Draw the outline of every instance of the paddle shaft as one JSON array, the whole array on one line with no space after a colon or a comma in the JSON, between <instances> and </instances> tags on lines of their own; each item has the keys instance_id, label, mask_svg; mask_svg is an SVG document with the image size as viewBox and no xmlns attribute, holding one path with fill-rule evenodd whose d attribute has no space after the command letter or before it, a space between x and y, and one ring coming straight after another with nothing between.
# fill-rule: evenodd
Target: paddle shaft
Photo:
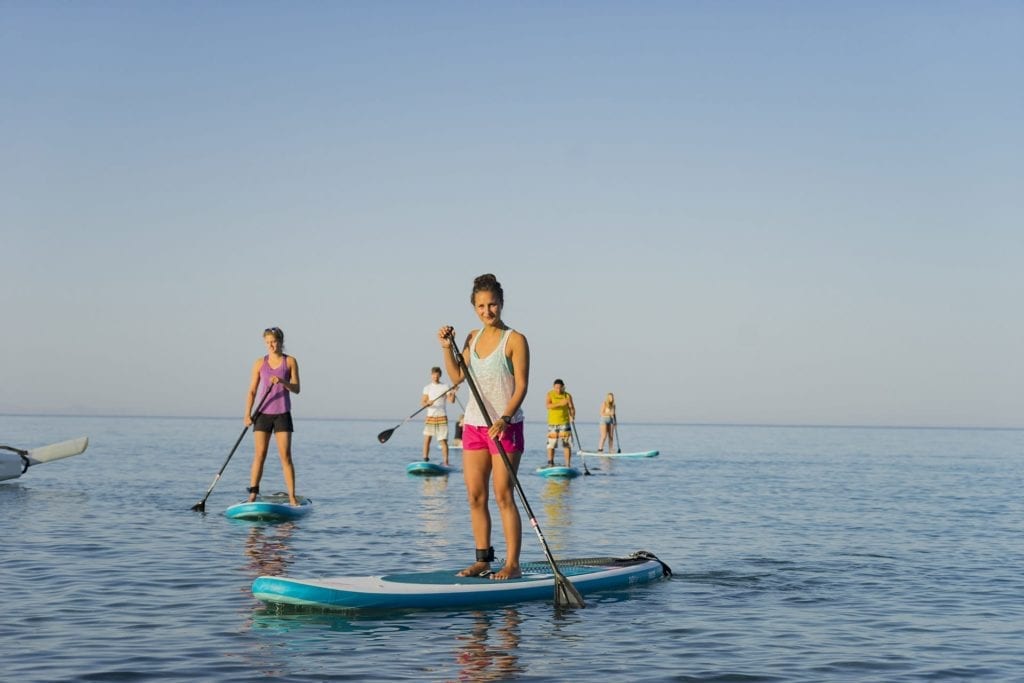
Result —
<instances>
[{"instance_id":1,"label":"paddle shaft","mask_svg":"<svg viewBox=\"0 0 1024 683\"><path fill-rule=\"evenodd\" d=\"M584 450L574 421L571 421L570 423L573 434L575 435L577 446L580 452L580 457L586 476L591 474L587 468L585 461L585 455L583 455Z\"/></svg>"},{"instance_id":2,"label":"paddle shaft","mask_svg":"<svg viewBox=\"0 0 1024 683\"><path fill-rule=\"evenodd\" d=\"M442 394L436 397L427 404L416 411L403 420L401 423L390 429L382 431L378 436L378 440L382 443L385 443L395 431L411 419L423 411L430 407L436 402L457 388L458 384L457 382Z\"/></svg>"},{"instance_id":3,"label":"paddle shaft","mask_svg":"<svg viewBox=\"0 0 1024 683\"><path fill-rule=\"evenodd\" d=\"M617 419L615 415L613 415L612 418L617 453L621 453L621 445L619 440L619 436Z\"/></svg>"},{"instance_id":4,"label":"paddle shaft","mask_svg":"<svg viewBox=\"0 0 1024 683\"><path fill-rule=\"evenodd\" d=\"M218 482L221 477L234 453L237 449L249 428L248 424L242 431L228 455L205 494L200 502L193 506L193 510L203 510L207 499ZM273 387L273 384L269 384L264 394L256 408L254 413L250 416L253 423L259 418L261 410Z\"/></svg>"},{"instance_id":5,"label":"paddle shaft","mask_svg":"<svg viewBox=\"0 0 1024 683\"><path fill-rule=\"evenodd\" d=\"M493 438L494 442L528 516L531 525L535 531L547 560L551 566L556 582L556 588L559 583L567 584L573 595L581 607L585 606L582 597L564 575L560 572L521 485L515 469L499 439ZM488 429L492 427L492 421L487 411L485 404L471 375L465 360L459 351L453 333L449 337L449 350L456 364L460 368L481 413ZM558 593L556 589L556 601Z\"/></svg>"}]
</instances>

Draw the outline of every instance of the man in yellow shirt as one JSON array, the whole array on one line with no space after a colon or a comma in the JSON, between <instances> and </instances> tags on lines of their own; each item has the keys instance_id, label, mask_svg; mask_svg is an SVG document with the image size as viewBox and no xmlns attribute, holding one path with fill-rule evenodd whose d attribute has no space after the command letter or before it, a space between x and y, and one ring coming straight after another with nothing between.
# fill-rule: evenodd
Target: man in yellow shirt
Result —
<instances>
[{"instance_id":1,"label":"man in yellow shirt","mask_svg":"<svg viewBox=\"0 0 1024 683\"><path fill-rule=\"evenodd\" d=\"M547 393L546 402L548 414L547 467L554 466L554 449L560 439L564 448L565 467L570 467L571 457L571 424L575 418L575 408L571 394L565 391L564 382L560 379L555 379L553 389Z\"/></svg>"}]
</instances>

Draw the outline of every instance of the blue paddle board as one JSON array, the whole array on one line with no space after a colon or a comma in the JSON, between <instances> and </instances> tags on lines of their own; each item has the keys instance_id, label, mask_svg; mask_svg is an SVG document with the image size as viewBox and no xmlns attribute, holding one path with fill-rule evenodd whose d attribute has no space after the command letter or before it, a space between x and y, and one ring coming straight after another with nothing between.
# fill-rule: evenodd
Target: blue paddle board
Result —
<instances>
[{"instance_id":1,"label":"blue paddle board","mask_svg":"<svg viewBox=\"0 0 1024 683\"><path fill-rule=\"evenodd\" d=\"M640 452L603 452L577 451L577 454L581 456L631 458L644 458L655 457L659 455L659 450L652 450Z\"/></svg>"},{"instance_id":2,"label":"blue paddle board","mask_svg":"<svg viewBox=\"0 0 1024 683\"><path fill-rule=\"evenodd\" d=\"M226 509L224 514L231 519L270 521L280 521L296 519L304 516L312 510L313 503L311 499L299 496L300 506L290 506L287 493L280 492L265 496L258 496L254 502L242 502L231 506Z\"/></svg>"},{"instance_id":3,"label":"blue paddle board","mask_svg":"<svg viewBox=\"0 0 1024 683\"><path fill-rule=\"evenodd\" d=\"M547 561L522 564L522 578L499 581L483 577L458 577L456 569L402 573L387 575L304 579L264 576L257 578L252 585L253 596L269 605L286 605L333 610L448 608L512 603L554 598L555 577ZM556 560L559 570L582 595L601 590L619 589L671 576L671 569L651 553L640 551L625 558L612 557Z\"/></svg>"},{"instance_id":4,"label":"blue paddle board","mask_svg":"<svg viewBox=\"0 0 1024 683\"><path fill-rule=\"evenodd\" d=\"M451 467L438 463L430 461L421 461L423 460L410 463L406 467L406 472L409 474L424 476L436 476L448 474L451 470Z\"/></svg>"},{"instance_id":5,"label":"blue paddle board","mask_svg":"<svg viewBox=\"0 0 1024 683\"><path fill-rule=\"evenodd\" d=\"M536 469L536 473L544 477L574 478L581 474L579 470L573 467L555 466L551 466Z\"/></svg>"}]
</instances>

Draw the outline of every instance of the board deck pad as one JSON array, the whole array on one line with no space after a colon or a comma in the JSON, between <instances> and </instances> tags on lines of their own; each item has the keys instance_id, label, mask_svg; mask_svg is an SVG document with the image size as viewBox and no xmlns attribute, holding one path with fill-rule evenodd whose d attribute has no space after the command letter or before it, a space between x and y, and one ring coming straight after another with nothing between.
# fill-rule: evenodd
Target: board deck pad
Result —
<instances>
[{"instance_id":1,"label":"board deck pad","mask_svg":"<svg viewBox=\"0 0 1024 683\"><path fill-rule=\"evenodd\" d=\"M555 580L550 564L546 561L523 563L521 578L499 581L484 577L458 577L456 568L384 575L309 579L261 576L252 583L253 596L267 604L333 610L444 608L493 604L505 604L554 597ZM670 568L649 552L639 551L625 558L604 557L556 560L559 570L581 594L600 590L621 589L671 576Z\"/></svg>"},{"instance_id":2,"label":"board deck pad","mask_svg":"<svg viewBox=\"0 0 1024 683\"><path fill-rule=\"evenodd\" d=\"M265 496L261 495L253 502L244 501L231 506L226 509L224 514L228 517L234 519L265 521L281 521L295 519L307 515L312 509L313 503L311 499L299 495L300 506L290 506L288 494L283 492L279 492Z\"/></svg>"}]
</instances>

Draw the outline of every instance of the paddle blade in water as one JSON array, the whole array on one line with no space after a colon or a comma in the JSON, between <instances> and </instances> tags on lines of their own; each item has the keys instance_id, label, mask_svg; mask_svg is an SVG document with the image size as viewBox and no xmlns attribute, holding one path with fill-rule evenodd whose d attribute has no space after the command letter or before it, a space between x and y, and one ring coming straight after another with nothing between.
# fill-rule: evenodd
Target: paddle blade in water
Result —
<instances>
[{"instance_id":1,"label":"paddle blade in water","mask_svg":"<svg viewBox=\"0 0 1024 683\"><path fill-rule=\"evenodd\" d=\"M201 512L205 511L205 501L201 501L191 507L191 511Z\"/></svg>"},{"instance_id":2,"label":"paddle blade in water","mask_svg":"<svg viewBox=\"0 0 1024 683\"><path fill-rule=\"evenodd\" d=\"M586 605L582 596L579 592L565 576L557 574L555 580L555 603L556 607L576 608L585 608Z\"/></svg>"}]
</instances>

